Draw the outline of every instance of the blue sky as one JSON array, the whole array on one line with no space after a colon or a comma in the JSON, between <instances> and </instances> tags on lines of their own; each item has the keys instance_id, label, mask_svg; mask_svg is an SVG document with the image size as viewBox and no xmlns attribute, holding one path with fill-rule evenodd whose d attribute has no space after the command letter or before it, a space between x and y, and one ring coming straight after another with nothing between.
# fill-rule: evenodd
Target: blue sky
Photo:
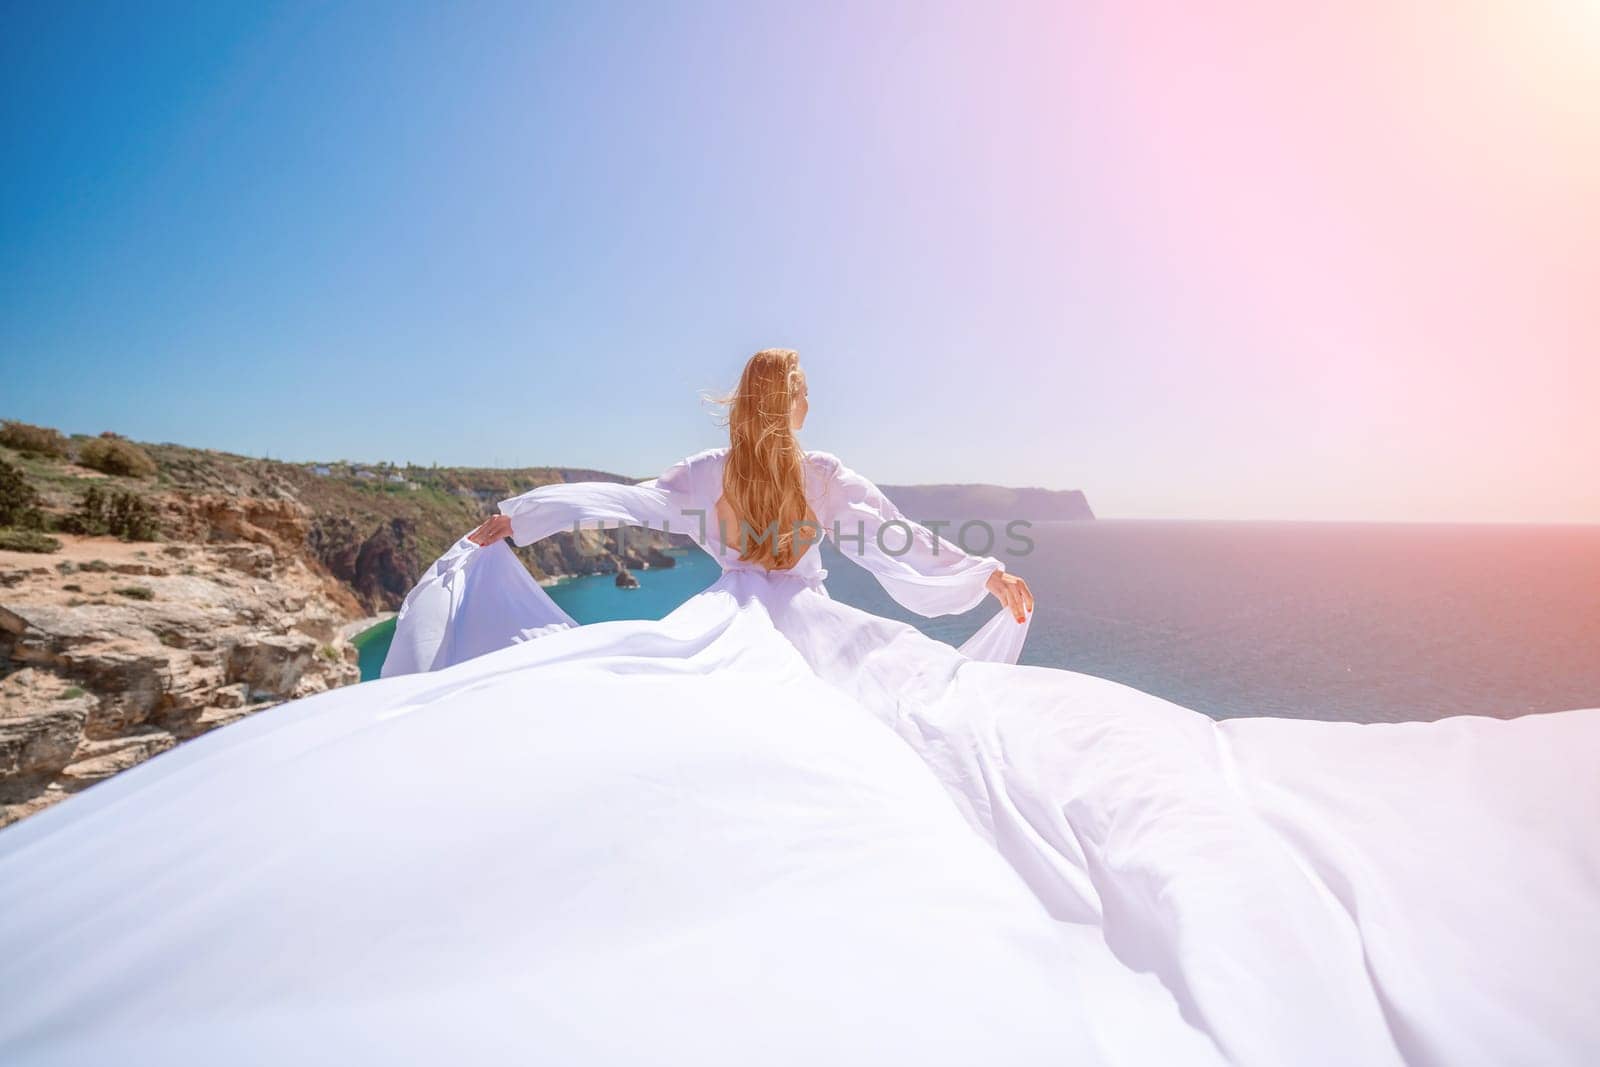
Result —
<instances>
[{"instance_id":1,"label":"blue sky","mask_svg":"<svg viewBox=\"0 0 1600 1067\"><path fill-rule=\"evenodd\" d=\"M6 5L0 95L8 174L0 189L0 416L259 455L498 465L567 464L646 474L720 437L696 394L729 385L747 353L768 344L798 348L811 376L813 418L803 438L883 481L980 481L1085 488L1103 514L1139 516L1600 520L1600 497L1560 458L1600 443L1574 395L1600 380L1582 354L1599 333L1577 294L1593 249L1545 240L1545 223L1575 195L1595 158L1577 112L1532 127L1525 185L1463 185L1453 212L1406 223L1439 198L1431 146L1393 148L1406 113L1448 123L1437 93L1466 111L1508 77L1581 78L1579 59L1537 25L1504 71L1489 64L1505 34L1456 42L1462 62L1424 82L1398 68L1376 101L1329 104L1306 79L1368 69L1377 10L1289 42L1286 63L1225 84L1212 73L1286 35L1254 5L1229 6L1192 67L1157 6L802 5L248 4L124 5ZM1325 109L1354 152L1389 144L1381 197L1356 172L1329 175L1276 114L1235 105L1271 93ZM1349 218L1301 231L1294 222L1360 193L1383 222L1347 241ZM1398 263L1419 273L1474 270L1400 305L1385 273ZM1503 265L1512 251L1555 285L1524 293ZM1487 443L1479 432L1498 412L1523 430ZM1220 106L1185 116L1171 108L1210 92ZM1485 221L1482 205L1511 203L1511 218ZM1509 110L1504 131L1528 129L1528 113Z\"/></svg>"}]
</instances>

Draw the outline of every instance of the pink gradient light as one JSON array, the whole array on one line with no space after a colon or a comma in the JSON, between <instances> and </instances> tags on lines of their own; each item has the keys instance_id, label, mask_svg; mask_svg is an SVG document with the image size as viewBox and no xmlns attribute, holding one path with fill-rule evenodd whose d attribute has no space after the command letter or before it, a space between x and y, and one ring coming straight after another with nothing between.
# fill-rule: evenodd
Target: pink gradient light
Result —
<instances>
[{"instance_id":1,"label":"pink gradient light","mask_svg":"<svg viewBox=\"0 0 1600 1067\"><path fill-rule=\"evenodd\" d=\"M1239 481L1234 506L1198 497L1191 505L1212 513L1325 514L1318 500L1339 499L1364 518L1600 516L1600 311L1600 6L1447 4L1425 13L1408 5L1169 5L1113 24L1121 88L1105 127L1116 132L1124 227L1138 244L1141 274L1166 280L1165 299L1238 341L1233 356L1207 357L1197 399L1231 396L1236 422L1217 435L1256 437L1256 483ZM1130 502L1130 510L1185 512L1187 501Z\"/></svg>"},{"instance_id":2,"label":"pink gradient light","mask_svg":"<svg viewBox=\"0 0 1600 1067\"><path fill-rule=\"evenodd\" d=\"M1011 480L1086 487L1104 515L1600 522L1600 25L1600 5L1571 0L1547 4L1121 4L1095 11L1044 4L999 24L949 25L942 50L928 49L927 93L962 101L943 136L944 171L967 166L979 173L987 240L962 250L972 268L963 294L989 309L971 344L1013 382L1025 454ZM901 142L926 133L889 130Z\"/></svg>"}]
</instances>

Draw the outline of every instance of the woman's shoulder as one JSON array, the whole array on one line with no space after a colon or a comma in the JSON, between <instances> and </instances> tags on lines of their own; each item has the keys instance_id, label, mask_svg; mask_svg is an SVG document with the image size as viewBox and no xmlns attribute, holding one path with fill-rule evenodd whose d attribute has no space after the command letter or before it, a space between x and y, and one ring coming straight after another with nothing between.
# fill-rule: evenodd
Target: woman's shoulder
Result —
<instances>
[{"instance_id":1,"label":"woman's shoulder","mask_svg":"<svg viewBox=\"0 0 1600 1067\"><path fill-rule=\"evenodd\" d=\"M700 465L720 461L726 458L729 451L729 446L708 448L692 454L684 458L681 463L689 465Z\"/></svg>"},{"instance_id":2,"label":"woman's shoulder","mask_svg":"<svg viewBox=\"0 0 1600 1067\"><path fill-rule=\"evenodd\" d=\"M820 450L805 450L804 457L807 465L819 471L830 474L846 469L844 464L835 454ZM687 456L673 466L702 466L725 461L730 450L729 446L709 448Z\"/></svg>"},{"instance_id":3,"label":"woman's shoulder","mask_svg":"<svg viewBox=\"0 0 1600 1067\"><path fill-rule=\"evenodd\" d=\"M730 450L729 446L723 445L702 450L685 457L681 462L686 464L714 460L725 459ZM834 454L823 450L808 449L803 452L807 461L820 466L832 468L842 467L844 463Z\"/></svg>"},{"instance_id":4,"label":"woman's shoulder","mask_svg":"<svg viewBox=\"0 0 1600 1067\"><path fill-rule=\"evenodd\" d=\"M669 470L678 476L691 475L697 476L704 472L719 468L726 460L730 450L727 445L703 450L690 455L675 463ZM835 454L820 450L805 450L804 455L805 465L809 474L826 484L848 470L842 461Z\"/></svg>"},{"instance_id":5,"label":"woman's shoulder","mask_svg":"<svg viewBox=\"0 0 1600 1067\"><path fill-rule=\"evenodd\" d=\"M829 509L843 484L847 481L848 469L834 453L818 450L808 450L804 452L807 496L819 510L819 514Z\"/></svg>"},{"instance_id":6,"label":"woman's shoulder","mask_svg":"<svg viewBox=\"0 0 1600 1067\"><path fill-rule=\"evenodd\" d=\"M700 472L724 461L729 450L726 446L714 448L709 448L689 455L672 464L668 471L677 472L691 471Z\"/></svg>"},{"instance_id":7,"label":"woman's shoulder","mask_svg":"<svg viewBox=\"0 0 1600 1067\"><path fill-rule=\"evenodd\" d=\"M845 468L844 464L835 454L820 450L807 450L804 455L808 465L820 473L830 476L836 475Z\"/></svg>"},{"instance_id":8,"label":"woman's shoulder","mask_svg":"<svg viewBox=\"0 0 1600 1067\"><path fill-rule=\"evenodd\" d=\"M728 449L725 447L706 449L674 462L652 481L658 488L679 493L702 493L709 484L707 475L724 460Z\"/></svg>"}]
</instances>

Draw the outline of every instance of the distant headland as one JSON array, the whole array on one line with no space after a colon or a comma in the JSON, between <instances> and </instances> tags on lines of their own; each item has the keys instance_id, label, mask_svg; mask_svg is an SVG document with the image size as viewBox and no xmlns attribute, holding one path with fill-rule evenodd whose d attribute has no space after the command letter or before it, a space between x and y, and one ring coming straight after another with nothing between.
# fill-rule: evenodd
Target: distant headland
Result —
<instances>
[{"instance_id":1,"label":"distant headland","mask_svg":"<svg viewBox=\"0 0 1600 1067\"><path fill-rule=\"evenodd\" d=\"M881 485L881 489L905 515L917 520L942 519L1028 520L1034 522L1069 520L1091 520L1096 518L1082 490L1053 490L1038 488L1011 488L987 484L937 484L933 485Z\"/></svg>"}]
</instances>

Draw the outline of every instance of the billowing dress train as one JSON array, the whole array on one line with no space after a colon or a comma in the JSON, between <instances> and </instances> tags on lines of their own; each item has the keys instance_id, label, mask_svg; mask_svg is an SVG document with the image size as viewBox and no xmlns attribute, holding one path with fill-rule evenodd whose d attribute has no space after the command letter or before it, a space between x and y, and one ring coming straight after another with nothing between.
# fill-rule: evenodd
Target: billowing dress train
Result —
<instances>
[{"instance_id":1,"label":"billowing dress train","mask_svg":"<svg viewBox=\"0 0 1600 1067\"><path fill-rule=\"evenodd\" d=\"M574 625L505 547L457 543L406 598L382 680L282 705L185 745L0 833L0 1062L9 1064L357 1062L603 1064L1583 1064L1600 1060L1600 710L1390 726L1206 717L1119 684L1065 671L1015 665L1027 629L1002 612L959 650L829 599L815 548L791 571L766 573L722 550L713 530L724 451L693 456L644 485L560 484L503 502L518 544L582 525L665 525L696 537L725 567L720 580L660 621ZM807 497L825 531L907 608L931 616L976 607L999 560L970 556L904 519L873 485L825 453L806 456Z\"/></svg>"}]
</instances>

